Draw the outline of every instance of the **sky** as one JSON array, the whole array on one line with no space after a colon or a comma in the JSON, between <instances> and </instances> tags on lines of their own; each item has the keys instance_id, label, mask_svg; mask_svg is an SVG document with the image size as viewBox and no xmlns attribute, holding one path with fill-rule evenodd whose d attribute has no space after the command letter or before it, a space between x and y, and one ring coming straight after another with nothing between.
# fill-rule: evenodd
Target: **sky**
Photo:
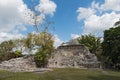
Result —
<instances>
[{"instance_id":1,"label":"sky","mask_svg":"<svg viewBox=\"0 0 120 80\"><path fill-rule=\"evenodd\" d=\"M120 0L0 0L0 42L7 40L21 38L26 37L28 33L30 33L35 32L34 23L34 13L36 13L38 15L36 19L37 19L37 23L40 24L44 23L44 20L47 18L48 21L51 21L55 23L51 25L50 25L48 30L54 35L54 37L55 41L54 46L58 46L59 45L63 42L67 42L68 40L76 38L82 35L91 33L92 34L101 37L103 37L103 31L112 27L113 27L114 23L119 20L120 16ZM43 27L39 25L39 30L41 30L44 28Z\"/></svg>"}]
</instances>

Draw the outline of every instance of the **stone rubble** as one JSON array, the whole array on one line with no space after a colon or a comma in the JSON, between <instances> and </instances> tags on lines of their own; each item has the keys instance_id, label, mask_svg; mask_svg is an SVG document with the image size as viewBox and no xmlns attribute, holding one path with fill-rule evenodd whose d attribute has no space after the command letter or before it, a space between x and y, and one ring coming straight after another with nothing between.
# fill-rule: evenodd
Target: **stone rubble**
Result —
<instances>
[{"instance_id":1,"label":"stone rubble","mask_svg":"<svg viewBox=\"0 0 120 80\"><path fill-rule=\"evenodd\" d=\"M0 65L0 70L5 70L15 72L43 72L50 71L53 69L41 68L37 68L35 62L34 63L34 58L29 56L30 57L23 57L11 59L7 61L3 61Z\"/></svg>"}]
</instances>

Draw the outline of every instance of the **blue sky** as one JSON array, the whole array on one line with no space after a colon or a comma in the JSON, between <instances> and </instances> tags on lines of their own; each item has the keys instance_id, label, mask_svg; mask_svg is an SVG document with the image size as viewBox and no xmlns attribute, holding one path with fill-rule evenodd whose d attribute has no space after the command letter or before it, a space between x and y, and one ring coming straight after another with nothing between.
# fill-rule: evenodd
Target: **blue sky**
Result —
<instances>
[{"instance_id":1,"label":"blue sky","mask_svg":"<svg viewBox=\"0 0 120 80\"><path fill-rule=\"evenodd\" d=\"M77 34L81 35L83 32L83 25L84 27L82 19L81 21L79 21L77 19L78 13L76 12L79 7L84 7L86 8L90 6L93 1L96 1L94 0L51 0L55 2L57 6L56 11L54 14L55 15L51 17L50 15L49 20L54 22L54 24L52 26L56 29L53 29L53 32L59 36L60 36L60 39L64 40L62 41L66 41L70 39L71 39L71 34ZM25 4L27 4L28 7L33 10L34 8L33 9L33 4L30 3L32 3L31 0L24 0ZM38 5L39 0L34 0L35 4ZM104 0L96 0L97 2L102 3L103 3ZM31 33L31 30L30 31Z\"/></svg>"},{"instance_id":2,"label":"blue sky","mask_svg":"<svg viewBox=\"0 0 120 80\"><path fill-rule=\"evenodd\" d=\"M73 34L82 35L83 33L84 24L84 20L78 21L77 18L78 15L77 10L79 7L88 8L91 6L92 2L100 3L98 4L100 5L102 4L106 1L104 0L51 0L57 5L56 12L55 11L54 16L50 17L49 18L50 21L54 21L54 24L52 26L56 28L53 30L54 34L57 34L60 38L61 39L64 41L66 41L70 39L71 39L71 34ZM24 0L28 6L29 8L29 5L31 9L31 7L30 0ZM34 0L36 1L36 4L38 4L37 1L39 2L38 0ZM97 14L98 15L100 15L99 11ZM101 33L96 33L99 34Z\"/></svg>"},{"instance_id":3,"label":"blue sky","mask_svg":"<svg viewBox=\"0 0 120 80\"><path fill-rule=\"evenodd\" d=\"M0 26L1 30L0 37L0 42L2 42L2 41L14 38L16 39L17 38L26 36L29 33L35 31L35 29L33 26L32 20L30 16L29 17L29 13L32 14L33 12L37 12L38 13L42 11L44 11L45 12L41 15L39 13L40 19L39 18L41 24L43 22L41 18L41 16L44 18L46 18L46 15L49 21L53 21L54 23L49 30L55 37L56 45L60 44L61 42L71 40L69 39L78 37L83 34L87 34L91 33L97 36L102 36L105 29L108 29L113 26L114 23L119 20L120 16L120 0L10 0L0 0L0 12L3 12L1 13L0 14ZM41 27L39 27L40 29L41 31Z\"/></svg>"},{"instance_id":4,"label":"blue sky","mask_svg":"<svg viewBox=\"0 0 120 80\"><path fill-rule=\"evenodd\" d=\"M51 27L53 26L54 27L53 32L54 33L58 35L63 41L67 41L67 40L71 39L71 35L72 33L75 34L82 34L82 28L83 24L82 21L80 22L77 21L78 12L77 14L76 10L80 7L89 7L87 6L91 5L92 0L51 0L55 2L57 6L56 11L54 14L54 16L50 17L52 16L49 16L49 20L54 22L54 23ZM30 4L32 3L31 0L24 0L24 1L27 5L29 8L33 10L33 6ZM35 4L40 4L36 2L39 2L39 0L33 0L37 3ZM31 30L30 31L31 33Z\"/></svg>"}]
</instances>

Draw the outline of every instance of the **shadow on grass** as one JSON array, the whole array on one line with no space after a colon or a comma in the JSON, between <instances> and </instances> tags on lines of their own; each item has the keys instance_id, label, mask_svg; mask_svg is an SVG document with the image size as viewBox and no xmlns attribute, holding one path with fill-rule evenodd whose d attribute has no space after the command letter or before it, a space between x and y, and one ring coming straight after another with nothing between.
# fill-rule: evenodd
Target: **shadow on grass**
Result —
<instances>
[{"instance_id":1,"label":"shadow on grass","mask_svg":"<svg viewBox=\"0 0 120 80\"><path fill-rule=\"evenodd\" d=\"M91 80L120 80L120 76L116 76L108 75L101 75L97 76L89 76L88 79Z\"/></svg>"}]
</instances>

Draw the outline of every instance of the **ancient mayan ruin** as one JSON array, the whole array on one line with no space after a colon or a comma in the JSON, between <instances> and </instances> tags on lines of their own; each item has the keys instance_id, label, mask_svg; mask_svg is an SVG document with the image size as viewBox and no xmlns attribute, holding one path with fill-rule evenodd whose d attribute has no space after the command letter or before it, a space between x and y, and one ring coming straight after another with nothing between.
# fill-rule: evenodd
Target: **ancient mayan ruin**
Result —
<instances>
[{"instance_id":1,"label":"ancient mayan ruin","mask_svg":"<svg viewBox=\"0 0 120 80\"><path fill-rule=\"evenodd\" d=\"M76 40L72 40L68 42L63 44L56 49L52 54L48 61L48 68L100 68L101 66L100 67L100 62L98 62L97 57L93 54L91 54L86 46L78 44ZM27 71L29 72L34 71L38 71L42 69L37 68L35 64L34 57L33 55L28 55L30 56L26 56L18 58L11 59L7 61L3 61L0 65L0 69L16 72Z\"/></svg>"},{"instance_id":2,"label":"ancient mayan ruin","mask_svg":"<svg viewBox=\"0 0 120 80\"><path fill-rule=\"evenodd\" d=\"M86 46L82 45L76 44L76 42L74 39L72 43L71 40L69 43L65 44L63 44L56 49L52 54L52 55L49 60L48 67L63 68L69 67L74 68L100 68L100 62L98 62L97 57L93 54L91 54Z\"/></svg>"}]
</instances>

